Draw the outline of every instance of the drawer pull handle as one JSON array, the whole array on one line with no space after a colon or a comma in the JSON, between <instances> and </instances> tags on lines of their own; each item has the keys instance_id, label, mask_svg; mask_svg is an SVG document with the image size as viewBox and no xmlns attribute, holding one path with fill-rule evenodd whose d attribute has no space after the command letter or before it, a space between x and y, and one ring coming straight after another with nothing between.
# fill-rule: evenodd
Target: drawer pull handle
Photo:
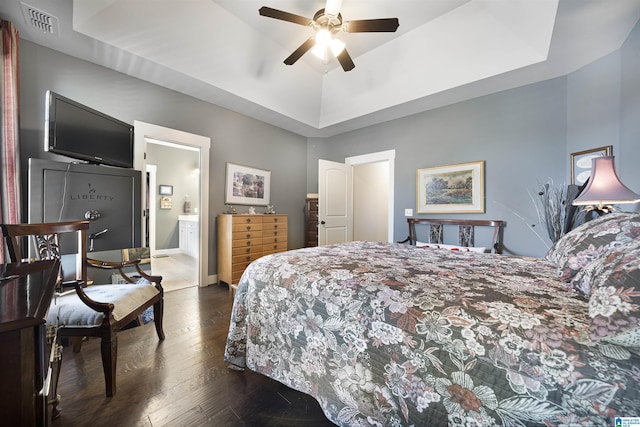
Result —
<instances>
[{"instance_id":1,"label":"drawer pull handle","mask_svg":"<svg viewBox=\"0 0 640 427\"><path fill-rule=\"evenodd\" d=\"M274 240L274 242L276 242L277 244L278 241L276 237Z\"/></svg>"},{"instance_id":2,"label":"drawer pull handle","mask_svg":"<svg viewBox=\"0 0 640 427\"><path fill-rule=\"evenodd\" d=\"M248 217L246 220L247 223L250 223L251 221L250 217L249 219Z\"/></svg>"},{"instance_id":3,"label":"drawer pull handle","mask_svg":"<svg viewBox=\"0 0 640 427\"><path fill-rule=\"evenodd\" d=\"M250 260L250 256L247 256L246 259L248 262Z\"/></svg>"},{"instance_id":4,"label":"drawer pull handle","mask_svg":"<svg viewBox=\"0 0 640 427\"><path fill-rule=\"evenodd\" d=\"M246 251L246 253L250 253L250 248L247 248Z\"/></svg>"},{"instance_id":5,"label":"drawer pull handle","mask_svg":"<svg viewBox=\"0 0 640 427\"><path fill-rule=\"evenodd\" d=\"M251 229L251 226L247 226L246 229L248 231L252 230Z\"/></svg>"},{"instance_id":6,"label":"drawer pull handle","mask_svg":"<svg viewBox=\"0 0 640 427\"><path fill-rule=\"evenodd\" d=\"M249 233L248 234L247 232L246 237L248 240L251 236L251 234Z\"/></svg>"},{"instance_id":7,"label":"drawer pull handle","mask_svg":"<svg viewBox=\"0 0 640 427\"><path fill-rule=\"evenodd\" d=\"M251 244L250 240L249 242L248 240L246 243L247 246L250 246Z\"/></svg>"}]
</instances>

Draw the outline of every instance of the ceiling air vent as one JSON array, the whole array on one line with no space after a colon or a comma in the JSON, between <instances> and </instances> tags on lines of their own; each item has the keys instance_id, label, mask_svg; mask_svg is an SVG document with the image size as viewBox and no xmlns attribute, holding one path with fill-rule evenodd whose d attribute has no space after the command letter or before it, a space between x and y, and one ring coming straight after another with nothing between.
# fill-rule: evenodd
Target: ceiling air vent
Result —
<instances>
[{"instance_id":1,"label":"ceiling air vent","mask_svg":"<svg viewBox=\"0 0 640 427\"><path fill-rule=\"evenodd\" d=\"M47 34L58 34L58 19L54 16L36 8L25 3L21 3L23 13L26 23Z\"/></svg>"}]
</instances>

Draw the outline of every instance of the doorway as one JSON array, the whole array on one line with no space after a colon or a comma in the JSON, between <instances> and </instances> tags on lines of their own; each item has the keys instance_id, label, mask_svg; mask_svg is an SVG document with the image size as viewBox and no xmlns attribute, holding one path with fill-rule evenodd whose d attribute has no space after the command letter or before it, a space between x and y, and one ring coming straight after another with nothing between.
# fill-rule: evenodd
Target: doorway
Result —
<instances>
[{"instance_id":1,"label":"doorway","mask_svg":"<svg viewBox=\"0 0 640 427\"><path fill-rule=\"evenodd\" d=\"M319 245L329 244L357 240L384 241L393 242L394 217L393 213L394 203L394 177L395 149L346 158L344 164L319 159L319 198L318 229Z\"/></svg>"},{"instance_id":2,"label":"doorway","mask_svg":"<svg viewBox=\"0 0 640 427\"><path fill-rule=\"evenodd\" d=\"M157 182L155 176L159 170L148 163L148 151L156 145L195 152L196 164L187 165L197 174L197 206L197 219L191 229L195 236L196 247L189 250L196 263L190 268L196 271L196 281L198 286L206 286L213 283L213 277L208 275L208 237L209 233L208 214L209 198L208 200L210 138L142 122L135 121L135 167L149 175L144 184L143 194L147 195L148 204L143 211L143 241L148 241L152 256L159 260L165 255L181 255L181 248L173 242L168 250L158 250L157 233L157 211L162 208L170 222L167 226L174 230L179 229L181 219L193 220L193 212L189 212L189 218L182 218L185 209L185 193L180 193L180 199L174 199L173 192L179 190L170 182ZM176 265L166 262L157 262L159 267L168 263L171 274L181 269Z\"/></svg>"}]
</instances>

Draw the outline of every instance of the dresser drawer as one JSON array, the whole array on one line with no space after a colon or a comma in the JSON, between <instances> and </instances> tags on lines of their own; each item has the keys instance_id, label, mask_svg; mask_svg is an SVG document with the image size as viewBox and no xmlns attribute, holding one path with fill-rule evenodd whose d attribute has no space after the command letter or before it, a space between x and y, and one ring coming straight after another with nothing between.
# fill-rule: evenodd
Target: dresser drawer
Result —
<instances>
[{"instance_id":1,"label":"dresser drawer","mask_svg":"<svg viewBox=\"0 0 640 427\"><path fill-rule=\"evenodd\" d=\"M240 222L238 223L234 222L232 228L234 234L244 232L250 232L261 231L263 228L263 224L260 222L251 222L253 223Z\"/></svg>"},{"instance_id":2,"label":"dresser drawer","mask_svg":"<svg viewBox=\"0 0 640 427\"><path fill-rule=\"evenodd\" d=\"M276 224L277 228L269 229L262 230L262 237L281 236L285 237L286 239L287 233L287 228L286 224Z\"/></svg>"},{"instance_id":3,"label":"dresser drawer","mask_svg":"<svg viewBox=\"0 0 640 427\"><path fill-rule=\"evenodd\" d=\"M283 236L276 235L274 236L264 237L262 240L263 247L266 247L275 244L279 243L283 243L286 245L287 241L287 237L285 233Z\"/></svg>"},{"instance_id":4,"label":"dresser drawer","mask_svg":"<svg viewBox=\"0 0 640 427\"><path fill-rule=\"evenodd\" d=\"M231 256L233 257L243 255L256 254L260 255L262 248L262 243L258 244L255 244L251 246L241 246L233 247L231 250Z\"/></svg>"},{"instance_id":5,"label":"dresser drawer","mask_svg":"<svg viewBox=\"0 0 640 427\"><path fill-rule=\"evenodd\" d=\"M235 249L236 248L248 248L254 246L260 247L262 244L262 237L258 238L252 239L233 239L231 243L231 247Z\"/></svg>"},{"instance_id":6,"label":"dresser drawer","mask_svg":"<svg viewBox=\"0 0 640 427\"><path fill-rule=\"evenodd\" d=\"M232 219L234 225L239 224L259 224L263 222L263 219L264 215L239 214L235 214Z\"/></svg>"},{"instance_id":7,"label":"dresser drawer","mask_svg":"<svg viewBox=\"0 0 640 427\"><path fill-rule=\"evenodd\" d=\"M260 250L260 251L252 253L246 253L232 256L232 263L233 265L245 263L249 263L261 257L262 255L262 250Z\"/></svg>"},{"instance_id":8,"label":"dresser drawer","mask_svg":"<svg viewBox=\"0 0 640 427\"><path fill-rule=\"evenodd\" d=\"M264 255L280 252L286 251L287 249L287 242L285 241L283 242L279 242L266 245L263 245L262 250Z\"/></svg>"},{"instance_id":9,"label":"dresser drawer","mask_svg":"<svg viewBox=\"0 0 640 427\"><path fill-rule=\"evenodd\" d=\"M238 231L233 233L233 235L232 239L235 240L247 240L258 239L262 237L263 235L263 231L261 230L250 230L248 231L244 230L242 231Z\"/></svg>"},{"instance_id":10,"label":"dresser drawer","mask_svg":"<svg viewBox=\"0 0 640 427\"><path fill-rule=\"evenodd\" d=\"M240 281L240 277L242 277L242 273L247 269L247 267L250 263L246 262L248 263L243 264L239 264L235 265L234 263L233 269L231 273L231 283L237 283Z\"/></svg>"},{"instance_id":11,"label":"dresser drawer","mask_svg":"<svg viewBox=\"0 0 640 427\"><path fill-rule=\"evenodd\" d=\"M287 220L287 215L268 214L270 215L264 215L262 221L265 225L274 224L285 224L286 226Z\"/></svg>"},{"instance_id":12,"label":"dresser drawer","mask_svg":"<svg viewBox=\"0 0 640 427\"><path fill-rule=\"evenodd\" d=\"M247 265L243 266L242 269L241 269L237 271L234 270L232 273L231 277L232 279L231 283L234 284L238 284L243 273L246 268Z\"/></svg>"}]
</instances>

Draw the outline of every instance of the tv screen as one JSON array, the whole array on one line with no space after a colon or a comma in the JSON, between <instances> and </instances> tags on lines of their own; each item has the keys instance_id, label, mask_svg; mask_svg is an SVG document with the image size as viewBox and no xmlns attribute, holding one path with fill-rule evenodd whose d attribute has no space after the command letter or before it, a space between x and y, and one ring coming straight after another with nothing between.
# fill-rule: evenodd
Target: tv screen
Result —
<instances>
[{"instance_id":1,"label":"tv screen","mask_svg":"<svg viewBox=\"0 0 640 427\"><path fill-rule=\"evenodd\" d=\"M90 163L101 164L129 168L133 168L133 152L134 130L133 126L102 113L51 91L47 91L45 135L45 151L51 152L86 161Z\"/></svg>"}]
</instances>

